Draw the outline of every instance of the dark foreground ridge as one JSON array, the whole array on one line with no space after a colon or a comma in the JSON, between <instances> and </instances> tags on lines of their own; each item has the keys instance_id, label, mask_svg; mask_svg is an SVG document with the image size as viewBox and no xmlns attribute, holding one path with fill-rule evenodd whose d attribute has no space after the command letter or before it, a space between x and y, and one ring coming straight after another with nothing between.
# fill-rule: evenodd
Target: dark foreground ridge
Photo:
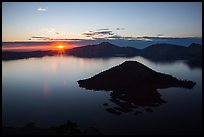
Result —
<instances>
[{"instance_id":1,"label":"dark foreground ridge","mask_svg":"<svg viewBox=\"0 0 204 137\"><path fill-rule=\"evenodd\" d=\"M57 54L55 52L50 50L51 51L38 51L22 52L7 51L3 51L2 54L2 60L11 60L24 59L31 58L33 57L38 58L46 56L53 56Z\"/></svg>"},{"instance_id":2,"label":"dark foreground ridge","mask_svg":"<svg viewBox=\"0 0 204 137\"><path fill-rule=\"evenodd\" d=\"M126 61L121 64L87 79L77 81L80 87L91 90L102 90L111 91L111 101L118 105L120 107L112 108L107 108L106 111L116 114L120 114L120 112L129 112L133 110L130 108L136 108L140 106L142 107L157 106L161 104L167 102L159 98L162 96L158 93L157 89L164 88L175 87L179 87L191 89L195 84L195 82L183 80L180 80L170 75L157 72L136 61ZM146 110L150 112L149 109Z\"/></svg>"},{"instance_id":3,"label":"dark foreground ridge","mask_svg":"<svg viewBox=\"0 0 204 137\"><path fill-rule=\"evenodd\" d=\"M90 126L83 130L79 128L77 124L69 120L67 120L67 122L62 124L58 126L46 128L41 128L36 126L36 123L32 122L28 122L24 127L2 127L2 135L102 135L102 133L95 127Z\"/></svg>"}]
</instances>

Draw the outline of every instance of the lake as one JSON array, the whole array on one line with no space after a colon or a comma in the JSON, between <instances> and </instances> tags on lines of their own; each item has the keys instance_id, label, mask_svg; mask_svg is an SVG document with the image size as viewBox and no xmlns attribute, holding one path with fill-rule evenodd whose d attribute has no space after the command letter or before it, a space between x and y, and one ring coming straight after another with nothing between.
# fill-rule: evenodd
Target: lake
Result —
<instances>
[{"instance_id":1,"label":"lake","mask_svg":"<svg viewBox=\"0 0 204 137\"><path fill-rule=\"evenodd\" d=\"M69 56L49 56L51 57L35 58L7 61L2 61L2 118L3 126L12 126L21 127L31 121L36 123L36 126L43 127L47 127L59 125L69 120L77 124L80 129L85 129L88 127L94 127L104 134L200 134L202 129L202 68L191 68L184 61L180 60L169 63L156 63L141 57L125 58L121 57L109 58L100 58L96 59L92 58L81 58ZM140 62L158 72L170 74L177 78L189 80L196 82L196 85L191 89L177 88L157 89L162 96L160 97L167 102L159 106L151 108L154 112L144 111L146 109L142 107L136 108L143 113L136 115L132 112L123 113L120 115L115 115L106 111L106 108L118 106L110 100L110 92L88 90L79 87L77 81L83 79L91 77L105 70L122 63L127 60L131 60ZM106 102L108 106L104 105Z\"/></svg>"}]
</instances>

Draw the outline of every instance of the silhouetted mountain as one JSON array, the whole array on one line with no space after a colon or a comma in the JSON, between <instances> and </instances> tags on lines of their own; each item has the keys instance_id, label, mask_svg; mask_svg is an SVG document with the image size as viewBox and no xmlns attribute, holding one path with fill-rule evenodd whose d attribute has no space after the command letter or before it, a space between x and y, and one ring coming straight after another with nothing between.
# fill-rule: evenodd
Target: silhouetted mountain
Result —
<instances>
[{"instance_id":1,"label":"silhouetted mountain","mask_svg":"<svg viewBox=\"0 0 204 137\"><path fill-rule=\"evenodd\" d=\"M140 106L144 107L147 106L157 106L166 102L160 98L161 95L157 91L158 88L179 87L187 88L191 89L196 84L192 81L180 80L175 78L170 75L157 72L136 61L126 61L121 64L87 79L77 81L80 87L92 90L100 90L113 91L111 94L111 101L121 107L117 108L108 108L107 111L115 114L119 114L122 112L130 112L134 108Z\"/></svg>"},{"instance_id":2,"label":"silhouetted mountain","mask_svg":"<svg viewBox=\"0 0 204 137\"><path fill-rule=\"evenodd\" d=\"M191 66L193 67L195 66L202 67L202 46L194 43L187 47L177 45L169 44L155 44L143 49L140 53L141 56L151 60L153 61L162 62L168 62L178 60L186 60L186 63Z\"/></svg>"},{"instance_id":3,"label":"silhouetted mountain","mask_svg":"<svg viewBox=\"0 0 204 137\"><path fill-rule=\"evenodd\" d=\"M136 61L125 61L125 62L121 64L94 76L94 77L84 80L80 80L78 81L79 85L88 89L101 90L116 90L122 92L124 92L131 88L145 88L152 89L172 87L177 87L192 88L192 82L179 80L169 75L156 72L142 64ZM189 83L191 83L190 85L189 87ZM148 87L145 86L148 85Z\"/></svg>"},{"instance_id":4,"label":"silhouetted mountain","mask_svg":"<svg viewBox=\"0 0 204 137\"><path fill-rule=\"evenodd\" d=\"M187 48L183 46L181 46L170 44L157 44L153 45L148 46L150 47L145 48L141 51L141 55L144 57L150 58L156 60L172 60L170 59L174 60L176 59L176 60L183 56L185 53L186 51L187 53Z\"/></svg>"},{"instance_id":5,"label":"silhouetted mountain","mask_svg":"<svg viewBox=\"0 0 204 137\"><path fill-rule=\"evenodd\" d=\"M3 51L2 54L2 60L9 60L22 59L34 57L38 57L49 56L54 56L56 53L53 51L38 51L22 52L17 52L7 51Z\"/></svg>"},{"instance_id":6,"label":"silhouetted mountain","mask_svg":"<svg viewBox=\"0 0 204 137\"><path fill-rule=\"evenodd\" d=\"M187 64L193 67L202 67L202 46L194 43L187 47L171 44L157 44L151 45L141 50L130 47L121 47L111 44L107 42L102 42L102 43L95 45L90 45L82 47L74 48L70 50L66 51L67 55L71 55L79 57L116 57L114 56L126 57L141 56L156 62L171 62L177 60L186 60Z\"/></svg>"},{"instance_id":7,"label":"silhouetted mountain","mask_svg":"<svg viewBox=\"0 0 204 137\"><path fill-rule=\"evenodd\" d=\"M202 67L202 45L193 43L188 47L188 50L186 54L186 57L188 65L193 66L191 67L197 66Z\"/></svg>"},{"instance_id":8,"label":"silhouetted mountain","mask_svg":"<svg viewBox=\"0 0 204 137\"><path fill-rule=\"evenodd\" d=\"M80 57L85 57L94 58L101 57L99 58L112 57L126 57L141 56L155 62L171 62L177 60L186 60L186 63L192 67L202 67L202 46L198 44L192 43L190 46L186 47L178 45L168 44L157 44L151 45L141 50L142 49L138 49L131 47L120 47L112 44L108 42L102 42L102 43L94 45L89 45L66 50L64 54L69 55ZM35 57L39 57L56 55L58 53L55 51L43 51L21 52L17 52L3 51L2 54L2 60L22 59L24 58Z\"/></svg>"},{"instance_id":9,"label":"silhouetted mountain","mask_svg":"<svg viewBox=\"0 0 204 137\"><path fill-rule=\"evenodd\" d=\"M86 45L88 46L79 47L68 50L67 51L66 53L69 55L71 55L81 57L113 57L117 56L124 57L129 57L137 55L139 50L135 48L129 47L120 47L112 44L108 42L102 42L102 43L95 45Z\"/></svg>"},{"instance_id":10,"label":"silhouetted mountain","mask_svg":"<svg viewBox=\"0 0 204 137\"><path fill-rule=\"evenodd\" d=\"M202 45L197 43L193 43L188 47L195 47L193 46L198 47L196 46L201 47Z\"/></svg>"}]
</instances>

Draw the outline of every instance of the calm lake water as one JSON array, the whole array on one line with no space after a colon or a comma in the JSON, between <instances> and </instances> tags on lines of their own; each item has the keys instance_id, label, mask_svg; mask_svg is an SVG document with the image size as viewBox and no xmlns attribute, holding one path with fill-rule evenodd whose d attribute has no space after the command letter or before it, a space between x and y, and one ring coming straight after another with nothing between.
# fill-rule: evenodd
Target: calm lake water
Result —
<instances>
[{"instance_id":1,"label":"calm lake water","mask_svg":"<svg viewBox=\"0 0 204 137\"><path fill-rule=\"evenodd\" d=\"M2 99L2 118L3 126L16 126L21 127L31 121L36 123L36 126L43 127L57 126L64 123L68 120L77 123L79 129L85 129L88 127L94 127L104 134L190 134L200 134L202 125L202 68L191 68L182 61L178 61L171 63L155 63L141 57L127 58L91 59L80 58L68 56L51 56L53 57L33 58L9 61L2 61L2 82L3 86ZM110 92L87 90L79 87L77 82L78 80L88 78L98 73L124 62L126 60L134 60L140 62L156 71L173 75L175 77L188 80L195 81L196 85L191 89L178 88L158 89L159 93L163 96L160 97L167 102L157 107L152 107L153 112L144 111L145 108L140 107L136 109L143 112L135 116L133 112L123 113L120 115L115 115L106 111L106 107L113 107L117 105L110 101ZM104 102L108 104L108 106L104 106Z\"/></svg>"}]
</instances>

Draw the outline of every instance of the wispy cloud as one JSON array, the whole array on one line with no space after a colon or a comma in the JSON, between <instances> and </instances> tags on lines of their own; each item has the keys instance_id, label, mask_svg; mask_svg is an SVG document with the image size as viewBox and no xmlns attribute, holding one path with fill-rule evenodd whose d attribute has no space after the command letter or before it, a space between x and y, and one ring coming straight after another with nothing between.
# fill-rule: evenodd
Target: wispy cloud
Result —
<instances>
[{"instance_id":1,"label":"wispy cloud","mask_svg":"<svg viewBox=\"0 0 204 137\"><path fill-rule=\"evenodd\" d=\"M97 31L106 31L111 29L105 28L103 29L97 29Z\"/></svg>"},{"instance_id":2,"label":"wispy cloud","mask_svg":"<svg viewBox=\"0 0 204 137\"><path fill-rule=\"evenodd\" d=\"M47 11L48 9L48 7L41 7L37 8L37 11Z\"/></svg>"},{"instance_id":3,"label":"wispy cloud","mask_svg":"<svg viewBox=\"0 0 204 137\"><path fill-rule=\"evenodd\" d=\"M126 40L137 40L137 37L127 37L126 35L126 37L118 35L115 35L107 37L109 39L115 40L113 39L117 40L115 39Z\"/></svg>"},{"instance_id":4,"label":"wispy cloud","mask_svg":"<svg viewBox=\"0 0 204 137\"><path fill-rule=\"evenodd\" d=\"M86 32L82 33L82 35L88 38L97 39L104 39L102 38L109 39L134 39L136 38L128 37L124 37L116 34L113 30L118 30L116 31L125 30L125 28L121 28L119 27L117 28L111 28L113 29L107 28L103 28Z\"/></svg>"},{"instance_id":5,"label":"wispy cloud","mask_svg":"<svg viewBox=\"0 0 204 137\"><path fill-rule=\"evenodd\" d=\"M63 38L54 38L39 36L34 36L28 39L31 40L35 40L33 39L42 40L47 40L54 41L58 40L63 41L74 41L85 40L83 39L77 39Z\"/></svg>"},{"instance_id":6,"label":"wispy cloud","mask_svg":"<svg viewBox=\"0 0 204 137\"><path fill-rule=\"evenodd\" d=\"M67 33L57 31L56 29L52 28L43 28L40 30L42 33L51 34L56 35L54 34L59 35L65 35Z\"/></svg>"},{"instance_id":7,"label":"wispy cloud","mask_svg":"<svg viewBox=\"0 0 204 137\"><path fill-rule=\"evenodd\" d=\"M164 36L164 34L157 34L157 36Z\"/></svg>"},{"instance_id":8,"label":"wispy cloud","mask_svg":"<svg viewBox=\"0 0 204 137\"><path fill-rule=\"evenodd\" d=\"M116 30L125 30L125 28L116 28Z\"/></svg>"},{"instance_id":9,"label":"wispy cloud","mask_svg":"<svg viewBox=\"0 0 204 137\"><path fill-rule=\"evenodd\" d=\"M84 35L86 37L92 37L93 39L96 38L103 38L115 35L113 31L111 30L103 29L102 29L95 31L91 31L83 33L82 35Z\"/></svg>"},{"instance_id":10,"label":"wispy cloud","mask_svg":"<svg viewBox=\"0 0 204 137\"><path fill-rule=\"evenodd\" d=\"M75 39L63 38L50 38L50 40L54 40L55 42L55 40L66 41L74 41L85 40L83 39Z\"/></svg>"},{"instance_id":11,"label":"wispy cloud","mask_svg":"<svg viewBox=\"0 0 204 137\"><path fill-rule=\"evenodd\" d=\"M48 37L38 36L34 36L29 39L30 40L34 39L41 40L50 40L50 38Z\"/></svg>"},{"instance_id":12,"label":"wispy cloud","mask_svg":"<svg viewBox=\"0 0 204 137\"><path fill-rule=\"evenodd\" d=\"M48 37L36 36L31 37L34 38L50 38Z\"/></svg>"}]
</instances>

